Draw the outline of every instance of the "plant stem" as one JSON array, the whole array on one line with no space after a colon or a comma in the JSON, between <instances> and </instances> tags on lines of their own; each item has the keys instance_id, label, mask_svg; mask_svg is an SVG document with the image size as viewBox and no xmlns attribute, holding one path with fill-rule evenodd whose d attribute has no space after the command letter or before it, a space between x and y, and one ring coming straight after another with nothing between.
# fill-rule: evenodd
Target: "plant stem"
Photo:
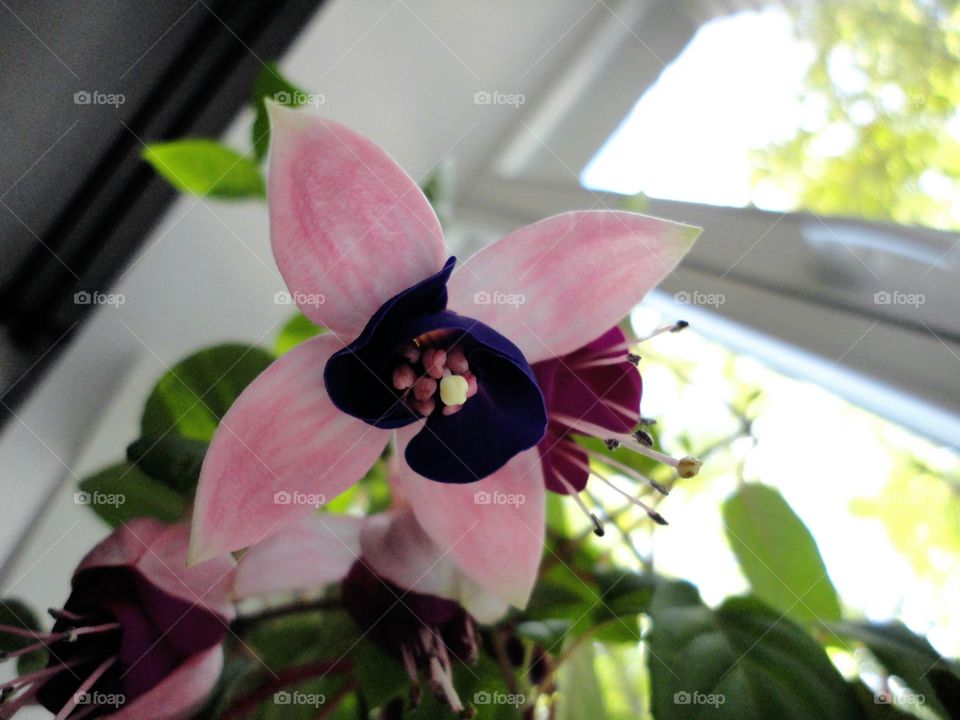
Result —
<instances>
[{"instance_id":1,"label":"plant stem","mask_svg":"<svg viewBox=\"0 0 960 720\"><path fill-rule=\"evenodd\" d=\"M317 715L314 720L326 720L334 714L341 701L349 694L357 689L358 685L356 678L351 678L334 694L331 699Z\"/></svg>"},{"instance_id":2,"label":"plant stem","mask_svg":"<svg viewBox=\"0 0 960 720\"><path fill-rule=\"evenodd\" d=\"M280 673L276 677L267 679L251 692L240 698L221 716L221 720L242 720L262 702L270 698L278 691L290 685L307 680L330 674L342 674L350 671L353 665L347 660L339 660L322 660L309 664L290 668ZM356 683L351 677L347 684ZM343 699L338 697L337 702Z\"/></svg>"},{"instance_id":3,"label":"plant stem","mask_svg":"<svg viewBox=\"0 0 960 720\"><path fill-rule=\"evenodd\" d=\"M231 626L233 630L239 634L257 624L266 621L286 616L321 610L341 609L342 605L339 601L331 598L323 598L315 600L293 603L287 605L269 608L262 611L238 617L233 622Z\"/></svg>"}]
</instances>

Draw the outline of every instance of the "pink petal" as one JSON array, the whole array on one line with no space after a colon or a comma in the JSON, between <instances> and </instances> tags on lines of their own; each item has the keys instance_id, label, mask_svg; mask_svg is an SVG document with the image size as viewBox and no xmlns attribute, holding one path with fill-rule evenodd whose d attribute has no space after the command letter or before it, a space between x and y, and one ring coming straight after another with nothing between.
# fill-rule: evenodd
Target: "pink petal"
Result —
<instances>
[{"instance_id":1,"label":"pink petal","mask_svg":"<svg viewBox=\"0 0 960 720\"><path fill-rule=\"evenodd\" d=\"M407 591L455 600L480 622L493 623L507 611L507 604L466 576L423 529L409 507L399 511L368 517L361 534L362 560L378 575Z\"/></svg>"},{"instance_id":2,"label":"pink petal","mask_svg":"<svg viewBox=\"0 0 960 720\"><path fill-rule=\"evenodd\" d=\"M190 539L190 528L188 523L182 522L167 528L150 546L138 563L139 570L154 584L172 595L177 596L217 613L228 620L233 618L232 592L235 576L235 562L230 555L224 554L187 568L187 557Z\"/></svg>"},{"instance_id":3,"label":"pink petal","mask_svg":"<svg viewBox=\"0 0 960 720\"><path fill-rule=\"evenodd\" d=\"M251 545L282 529L285 522L292 522L315 511L318 503L329 501L360 479L376 460L388 440L390 432L372 427L336 409L326 395L322 374L327 358L342 346L334 336L327 334L308 340L279 358L242 393L222 420L202 465L193 517L190 559L191 564Z\"/></svg>"},{"instance_id":4,"label":"pink petal","mask_svg":"<svg viewBox=\"0 0 960 720\"><path fill-rule=\"evenodd\" d=\"M416 183L377 144L339 124L268 102L273 130L269 176L269 202L272 246L277 264L299 308L313 321L354 339L385 300L440 270L444 262L444 241L438 218Z\"/></svg>"},{"instance_id":5,"label":"pink petal","mask_svg":"<svg viewBox=\"0 0 960 720\"><path fill-rule=\"evenodd\" d=\"M636 304L672 270L689 249L701 229L632 213L616 211L585 211L558 215L519 229L473 256L454 273L448 286L451 309L488 324L518 345L530 364L577 350L622 320Z\"/></svg>"},{"instance_id":6,"label":"pink petal","mask_svg":"<svg viewBox=\"0 0 960 720\"><path fill-rule=\"evenodd\" d=\"M360 535L363 519L351 516L322 513L304 518L251 548L238 563L235 595L240 598L286 591L316 589L341 580L360 556Z\"/></svg>"},{"instance_id":7,"label":"pink petal","mask_svg":"<svg viewBox=\"0 0 960 720\"><path fill-rule=\"evenodd\" d=\"M227 554L189 568L186 565L190 528L186 522L168 526L150 518L136 518L118 528L87 555L77 569L77 573L91 568L125 566L137 569L152 583L169 594L205 608L229 621L234 613L230 597L234 580L234 560Z\"/></svg>"},{"instance_id":8,"label":"pink petal","mask_svg":"<svg viewBox=\"0 0 960 720\"><path fill-rule=\"evenodd\" d=\"M193 716L205 702L218 681L223 665L223 649L219 644L192 657L149 691L121 707L118 711L107 716L111 720L185 720Z\"/></svg>"},{"instance_id":9,"label":"pink petal","mask_svg":"<svg viewBox=\"0 0 960 720\"><path fill-rule=\"evenodd\" d=\"M516 456L500 470L478 482L460 485L435 482L421 477L404 465L401 474L406 496L424 530L440 548L444 555L455 563L463 573L485 590L518 607L526 605L536 580L544 542L545 492L538 450L533 448ZM417 427L398 431L398 453L402 455L404 448L412 433L421 430Z\"/></svg>"},{"instance_id":10,"label":"pink petal","mask_svg":"<svg viewBox=\"0 0 960 720\"><path fill-rule=\"evenodd\" d=\"M148 546L160 536L168 526L157 520L149 518L136 518L116 529L89 552L78 565L75 575L85 570L103 567L134 566L147 550Z\"/></svg>"}]
</instances>

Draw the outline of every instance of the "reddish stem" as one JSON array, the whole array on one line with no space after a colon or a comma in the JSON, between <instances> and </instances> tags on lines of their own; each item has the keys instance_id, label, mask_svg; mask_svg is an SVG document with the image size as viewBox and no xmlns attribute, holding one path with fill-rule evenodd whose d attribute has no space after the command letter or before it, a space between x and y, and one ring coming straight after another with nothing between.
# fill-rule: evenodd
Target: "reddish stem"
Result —
<instances>
[{"instance_id":1,"label":"reddish stem","mask_svg":"<svg viewBox=\"0 0 960 720\"><path fill-rule=\"evenodd\" d=\"M303 681L330 674L342 674L350 671L352 664L349 660L322 660L317 662L288 669L273 678L268 678L250 693L239 699L223 714L221 720L242 720L262 702L270 698L278 691L288 686Z\"/></svg>"},{"instance_id":2,"label":"reddish stem","mask_svg":"<svg viewBox=\"0 0 960 720\"><path fill-rule=\"evenodd\" d=\"M314 720L326 720L333 715L342 700L357 688L358 684L356 678L350 678L331 698L331 699L318 714Z\"/></svg>"}]
</instances>

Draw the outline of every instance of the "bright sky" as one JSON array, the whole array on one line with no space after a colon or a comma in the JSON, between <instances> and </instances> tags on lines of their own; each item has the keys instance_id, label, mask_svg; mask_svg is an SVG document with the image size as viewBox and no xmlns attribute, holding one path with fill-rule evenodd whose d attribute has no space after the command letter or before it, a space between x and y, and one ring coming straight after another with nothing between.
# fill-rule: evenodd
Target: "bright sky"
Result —
<instances>
[{"instance_id":1,"label":"bright sky","mask_svg":"<svg viewBox=\"0 0 960 720\"><path fill-rule=\"evenodd\" d=\"M813 51L795 38L789 17L780 9L746 12L705 24L687 48L637 104L581 174L582 185L592 189L740 207L751 202L751 151L792 136L798 126L818 124L817 109L809 100L803 105L796 99ZM757 365L756 375L774 402L754 429L761 440L749 463L748 476L777 486L820 541L827 568L847 607L878 621L899 615L918 632L926 632L943 653L958 653L957 627L946 620L949 597L960 592L958 588L932 588L918 580L909 563L894 549L881 523L854 517L849 509L854 498L877 496L892 469L889 439L877 433L878 422L822 389L777 376ZM718 506L733 485L683 497L669 526L656 533L658 567L696 582L710 603L746 589L724 537ZM695 401L690 407L666 372L645 374L645 412L681 419L691 436L710 436L711 408L723 403L723 352L700 357ZM698 341L692 336L665 336L657 345L668 355ZM753 203L771 210L791 207L790 197L752 196ZM913 437L886 425L905 446ZM643 326L645 311L638 311L633 320ZM856 81L847 72L839 81Z\"/></svg>"},{"instance_id":2,"label":"bright sky","mask_svg":"<svg viewBox=\"0 0 960 720\"><path fill-rule=\"evenodd\" d=\"M760 12L745 12L708 23L701 29L681 56L664 71L660 79L641 99L584 170L580 179L587 188L630 194L642 192L654 197L742 207L750 202L750 150L791 136L810 108L804 109L797 100L798 90L812 56L812 49L795 39L791 21L784 11L773 8ZM779 207L789 203L788 198L756 198L758 206Z\"/></svg>"}]
</instances>

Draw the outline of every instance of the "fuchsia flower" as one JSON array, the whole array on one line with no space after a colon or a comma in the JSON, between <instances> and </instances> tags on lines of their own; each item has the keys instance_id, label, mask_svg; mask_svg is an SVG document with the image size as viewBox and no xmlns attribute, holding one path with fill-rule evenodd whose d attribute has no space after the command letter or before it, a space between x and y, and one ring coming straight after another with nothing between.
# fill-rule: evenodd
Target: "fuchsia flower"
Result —
<instances>
[{"instance_id":1,"label":"fuchsia flower","mask_svg":"<svg viewBox=\"0 0 960 720\"><path fill-rule=\"evenodd\" d=\"M218 680L223 663L222 642L234 613L230 600L235 562L227 555L189 569L185 567L189 530L186 524L167 526L151 519L137 519L112 533L85 557L72 578L72 591L62 611L50 611L57 620L51 632L33 634L39 642L15 652L16 656L42 647L50 651L47 668L0 685L0 689L20 693L0 706L0 717L10 717L25 705L38 703L56 715L56 719L105 716L113 720L177 720L191 717L203 704Z\"/></svg>"},{"instance_id":2,"label":"fuchsia flower","mask_svg":"<svg viewBox=\"0 0 960 720\"><path fill-rule=\"evenodd\" d=\"M627 212L571 212L517 230L471 258L454 272L455 258L446 260L440 223L417 185L378 146L340 125L274 105L269 184L271 235L274 257L294 300L308 317L331 331L304 343L280 358L246 389L220 423L203 464L194 513L191 558L196 561L251 545L315 509L308 504L274 502L275 494L334 497L361 478L394 435L404 460L403 481L412 509L424 530L472 580L516 604L525 604L539 561L543 536L543 485L536 448L548 426L544 398L531 365L571 353L620 321L677 263L699 233L698 229ZM477 497L516 499L512 506L478 501Z\"/></svg>"},{"instance_id":3,"label":"fuchsia flower","mask_svg":"<svg viewBox=\"0 0 960 720\"><path fill-rule=\"evenodd\" d=\"M600 519L588 510L577 494L585 489L590 475L598 477L619 493L644 510L658 523L666 524L665 520L653 509L617 486L589 462L590 457L595 457L621 474L650 485L664 493L667 489L611 456L590 450L575 442L573 436L578 434L603 440L612 451L619 448L639 453L675 468L681 477L689 478L697 474L701 462L691 457L674 458L652 449L652 440L644 429L636 427L644 423L640 414L642 382L637 366L641 358L632 349L643 340L630 339L616 326L582 348L564 356L535 363L533 368L547 405L549 418L548 429L538 446L543 475L547 489L557 493L571 495L595 524L597 534L604 534ZM652 336L683 329L687 323L681 322L657 330Z\"/></svg>"},{"instance_id":4,"label":"fuchsia flower","mask_svg":"<svg viewBox=\"0 0 960 720\"><path fill-rule=\"evenodd\" d=\"M342 582L343 605L361 630L404 666L417 689L420 675L426 675L432 690L457 712L464 708L452 684L452 661L474 662L477 655L475 621L494 622L504 615L508 605L467 577L426 534L402 496L402 489L395 484L394 505L389 512L364 518L323 513L305 518L251 548L239 561L236 588L238 597L264 596L280 592L311 590Z\"/></svg>"}]
</instances>

